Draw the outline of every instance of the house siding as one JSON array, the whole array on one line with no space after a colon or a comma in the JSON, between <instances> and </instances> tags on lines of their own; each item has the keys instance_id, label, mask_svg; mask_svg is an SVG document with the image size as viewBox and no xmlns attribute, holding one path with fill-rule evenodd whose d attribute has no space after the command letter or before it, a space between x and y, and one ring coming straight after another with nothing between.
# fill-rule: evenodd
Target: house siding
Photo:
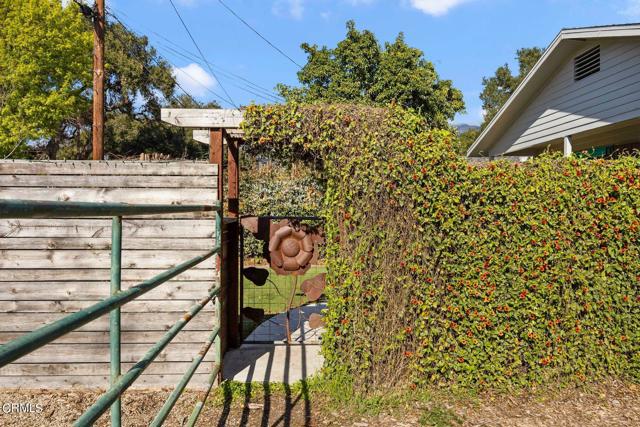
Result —
<instances>
[{"instance_id":1,"label":"house siding","mask_svg":"<svg viewBox=\"0 0 640 427\"><path fill-rule=\"evenodd\" d=\"M555 142L566 136L575 134L640 116L640 40L633 38L619 41L596 40L586 43L578 49L561 65L553 76L529 105L521 113L490 152L491 155L521 151L541 144ZM573 61L575 56L597 45L601 45L601 71L577 82L573 79Z\"/></svg>"}]
</instances>

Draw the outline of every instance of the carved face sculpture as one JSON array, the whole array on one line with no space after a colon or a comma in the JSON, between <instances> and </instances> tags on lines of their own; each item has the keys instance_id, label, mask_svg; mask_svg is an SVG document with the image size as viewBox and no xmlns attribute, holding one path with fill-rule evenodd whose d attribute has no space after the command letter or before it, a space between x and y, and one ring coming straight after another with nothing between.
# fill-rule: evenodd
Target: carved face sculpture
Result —
<instances>
[{"instance_id":1,"label":"carved face sculpture","mask_svg":"<svg viewBox=\"0 0 640 427\"><path fill-rule=\"evenodd\" d=\"M303 274L310 268L311 262L314 255L314 240L311 233L308 233L305 227L296 227L286 221L273 225L273 231L269 243L269 250L271 261L271 266L277 274Z\"/></svg>"}]
</instances>

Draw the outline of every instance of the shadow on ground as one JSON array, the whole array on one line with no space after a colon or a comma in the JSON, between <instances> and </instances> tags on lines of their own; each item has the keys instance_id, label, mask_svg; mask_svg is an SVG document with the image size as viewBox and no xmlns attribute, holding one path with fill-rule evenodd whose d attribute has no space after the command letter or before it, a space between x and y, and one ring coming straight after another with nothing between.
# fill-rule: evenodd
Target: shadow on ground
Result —
<instances>
[{"instance_id":1,"label":"shadow on ground","mask_svg":"<svg viewBox=\"0 0 640 427\"><path fill-rule=\"evenodd\" d=\"M270 427L271 426L301 426L310 427L316 425L313 421L312 405L308 387L305 381L295 387L284 384L277 387L276 395L272 394L272 385L264 382L261 386L257 384L245 384L242 391L243 396L241 403L236 398L234 388L234 383L227 383L222 384L223 406L216 426L221 427L229 425ZM254 390L258 385L258 396L254 395ZM231 413L235 419L230 419Z\"/></svg>"}]
</instances>

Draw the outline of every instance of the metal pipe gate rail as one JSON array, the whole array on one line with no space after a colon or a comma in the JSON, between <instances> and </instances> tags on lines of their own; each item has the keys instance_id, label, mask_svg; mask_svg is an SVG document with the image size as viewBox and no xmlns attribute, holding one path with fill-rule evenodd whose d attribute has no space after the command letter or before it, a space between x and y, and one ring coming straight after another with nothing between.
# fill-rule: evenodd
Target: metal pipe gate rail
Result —
<instances>
[{"instance_id":1,"label":"metal pipe gate rail","mask_svg":"<svg viewBox=\"0 0 640 427\"><path fill-rule=\"evenodd\" d=\"M52 202L11 200L0 202L0 218L33 218L90 217L103 216L112 217L111 282L111 296L85 309L62 318L0 346L0 368L72 331L108 313L110 317L110 388L76 420L74 426L90 426L111 407L111 425L120 427L121 423L121 396L195 315L209 302L214 300L217 323L203 346L150 425L161 427L208 351L213 345L215 361L204 397L197 402L187 422L188 427L195 425L205 402L216 380L221 364L220 318L221 314L219 297L220 286L210 289L204 298L192 306L145 354L129 371L122 375L120 369L120 318L120 307L195 266L221 251L222 232L221 206L219 202L213 205L136 205L112 203ZM215 211L217 245L207 253L200 255L126 290L121 289L122 216Z\"/></svg>"}]
</instances>

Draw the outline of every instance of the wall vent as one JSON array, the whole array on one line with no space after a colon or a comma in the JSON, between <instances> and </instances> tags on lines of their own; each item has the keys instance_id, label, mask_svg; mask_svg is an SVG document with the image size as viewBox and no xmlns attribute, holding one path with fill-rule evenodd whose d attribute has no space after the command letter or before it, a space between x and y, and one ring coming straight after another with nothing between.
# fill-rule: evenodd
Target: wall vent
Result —
<instances>
[{"instance_id":1,"label":"wall vent","mask_svg":"<svg viewBox=\"0 0 640 427\"><path fill-rule=\"evenodd\" d=\"M579 81L600 71L600 46L592 48L578 56L574 60L574 80Z\"/></svg>"}]
</instances>

